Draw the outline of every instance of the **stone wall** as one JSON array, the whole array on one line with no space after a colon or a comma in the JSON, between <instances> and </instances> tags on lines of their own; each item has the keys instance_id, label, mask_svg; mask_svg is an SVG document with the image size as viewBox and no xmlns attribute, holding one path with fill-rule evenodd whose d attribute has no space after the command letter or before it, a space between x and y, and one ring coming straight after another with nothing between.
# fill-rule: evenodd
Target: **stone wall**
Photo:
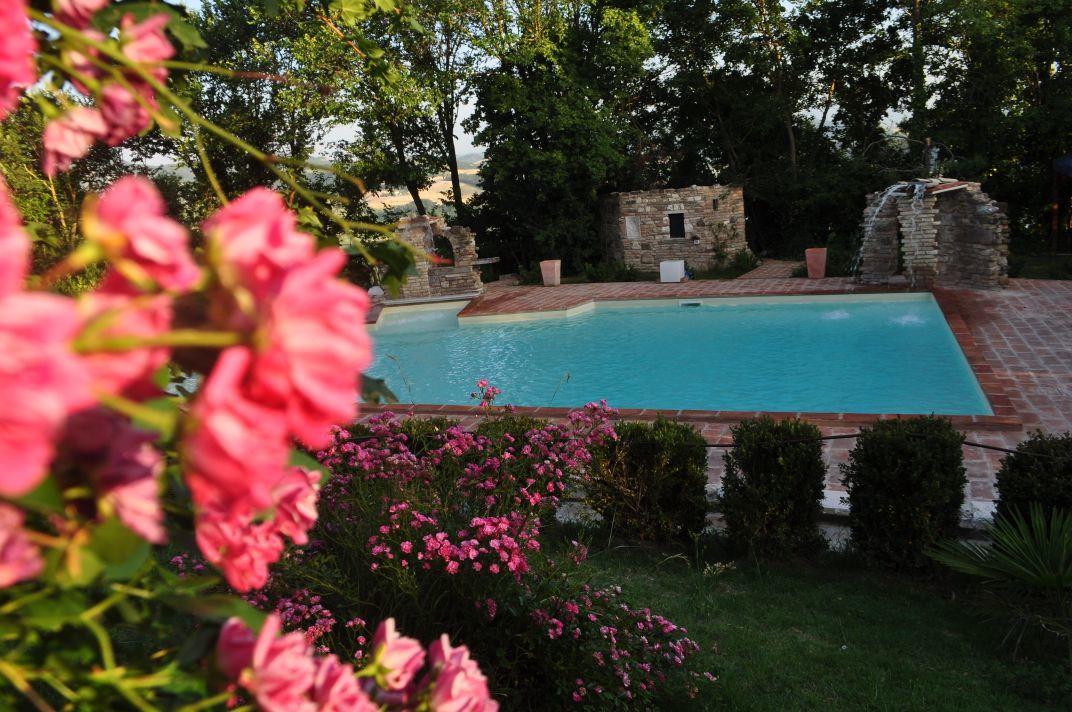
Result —
<instances>
[{"instance_id":1,"label":"stone wall","mask_svg":"<svg viewBox=\"0 0 1072 712\"><path fill-rule=\"evenodd\" d=\"M479 270L474 264L478 257L475 241L475 236L471 230L460 226L448 227L442 217L425 215L402 218L396 228L396 234L399 239L415 247L420 253L435 254L435 237L443 237L449 241L453 251L453 264L447 265L436 264L418 255L415 266L416 273L408 277L399 295L399 299L422 299L479 293L483 291Z\"/></svg>"},{"instance_id":2,"label":"stone wall","mask_svg":"<svg viewBox=\"0 0 1072 712\"><path fill-rule=\"evenodd\" d=\"M683 188L613 193L604 198L601 207L601 233L606 252L611 258L643 271L657 271L660 261L685 259L690 269L707 269L743 250L747 250L743 194L741 187L713 185ZM684 214L684 237L671 237L670 218L671 213Z\"/></svg>"},{"instance_id":3,"label":"stone wall","mask_svg":"<svg viewBox=\"0 0 1072 712\"><path fill-rule=\"evenodd\" d=\"M896 184L884 191L869 195L863 221L864 237L858 260L856 276L858 281L870 284L885 284L896 275L902 275L914 286L924 288L939 286L994 289L1007 283L1007 264L1009 233L1008 220L999 205L982 192L979 184L943 179L920 179Z\"/></svg>"}]
</instances>

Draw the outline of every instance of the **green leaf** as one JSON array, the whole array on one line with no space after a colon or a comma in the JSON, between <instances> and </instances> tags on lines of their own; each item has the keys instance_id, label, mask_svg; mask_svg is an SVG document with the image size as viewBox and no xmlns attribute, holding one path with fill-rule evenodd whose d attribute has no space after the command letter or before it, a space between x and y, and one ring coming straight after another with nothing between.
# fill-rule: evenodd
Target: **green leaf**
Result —
<instances>
[{"instance_id":1,"label":"green leaf","mask_svg":"<svg viewBox=\"0 0 1072 712\"><path fill-rule=\"evenodd\" d=\"M186 15L182 10L157 2L132 2L112 5L104 8L93 15L92 23L97 29L106 34L113 28L119 25L123 15L130 14L138 22L162 13L168 15L170 19L165 29L187 50L192 49L207 48L207 45L197 29L186 20Z\"/></svg>"},{"instance_id":2,"label":"green leaf","mask_svg":"<svg viewBox=\"0 0 1072 712\"><path fill-rule=\"evenodd\" d=\"M36 601L27 605L20 610L20 620L26 626L49 632L56 632L66 625L77 622L79 615L88 608L86 598L82 593L75 591L65 591L58 595Z\"/></svg>"},{"instance_id":3,"label":"green leaf","mask_svg":"<svg viewBox=\"0 0 1072 712\"><path fill-rule=\"evenodd\" d=\"M218 636L218 631L213 628L203 626L194 631L192 635L188 636L177 652L176 661L181 667L198 662L208 655Z\"/></svg>"},{"instance_id":4,"label":"green leaf","mask_svg":"<svg viewBox=\"0 0 1072 712\"><path fill-rule=\"evenodd\" d=\"M118 520L114 518L106 521L94 529L90 539L89 547L98 557L104 565L104 576L107 581L126 581L137 572L150 555L150 545Z\"/></svg>"},{"instance_id":5,"label":"green leaf","mask_svg":"<svg viewBox=\"0 0 1072 712\"><path fill-rule=\"evenodd\" d=\"M35 489L23 496L13 499L14 503L26 509L33 511L62 512L64 504L63 497L53 477L47 477Z\"/></svg>"},{"instance_id":6,"label":"green leaf","mask_svg":"<svg viewBox=\"0 0 1072 712\"><path fill-rule=\"evenodd\" d=\"M185 20L177 17L174 14L172 19L168 24L167 29L183 46L186 50L207 48L208 46L197 29L191 24Z\"/></svg>"},{"instance_id":7,"label":"green leaf","mask_svg":"<svg viewBox=\"0 0 1072 712\"><path fill-rule=\"evenodd\" d=\"M371 13L371 9L367 0L333 0L331 7L332 11L336 14L344 24L352 26L366 19Z\"/></svg>"},{"instance_id":8,"label":"green leaf","mask_svg":"<svg viewBox=\"0 0 1072 712\"><path fill-rule=\"evenodd\" d=\"M232 617L237 617L255 630L259 630L266 617L265 613L256 609L241 599L234 596L215 594L197 596L169 595L159 597L164 603L176 609L196 616L206 620L222 622Z\"/></svg>"},{"instance_id":9,"label":"green leaf","mask_svg":"<svg viewBox=\"0 0 1072 712\"><path fill-rule=\"evenodd\" d=\"M363 374L361 382L362 389L361 396L364 401L368 403L385 403L394 404L400 401L387 385L385 379L376 379Z\"/></svg>"},{"instance_id":10,"label":"green leaf","mask_svg":"<svg viewBox=\"0 0 1072 712\"><path fill-rule=\"evenodd\" d=\"M330 474L329 470L313 457L304 451L297 449L291 449L288 465L292 467L301 467L308 470L317 471L325 475Z\"/></svg>"}]
</instances>

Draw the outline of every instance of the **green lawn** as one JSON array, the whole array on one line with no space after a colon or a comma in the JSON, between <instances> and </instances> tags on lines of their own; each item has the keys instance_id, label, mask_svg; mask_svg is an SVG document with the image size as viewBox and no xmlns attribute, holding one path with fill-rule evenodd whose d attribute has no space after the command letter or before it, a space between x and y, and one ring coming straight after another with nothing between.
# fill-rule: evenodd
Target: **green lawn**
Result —
<instances>
[{"instance_id":1,"label":"green lawn","mask_svg":"<svg viewBox=\"0 0 1072 712\"><path fill-rule=\"evenodd\" d=\"M867 709L872 710L1000 710L1069 709L1072 705L1072 687L1054 657L1044 664L1015 661L1007 648L1001 648L1001 625L988 624L964 602L947 600L948 593L887 574L863 570L833 555L821 563L751 567L705 577L687 557L630 548L594 554L587 565L597 584L619 583L630 603L648 605L685 627L704 648L702 664L720 677L717 683L703 687L703 708L753 710Z\"/></svg>"}]
</instances>

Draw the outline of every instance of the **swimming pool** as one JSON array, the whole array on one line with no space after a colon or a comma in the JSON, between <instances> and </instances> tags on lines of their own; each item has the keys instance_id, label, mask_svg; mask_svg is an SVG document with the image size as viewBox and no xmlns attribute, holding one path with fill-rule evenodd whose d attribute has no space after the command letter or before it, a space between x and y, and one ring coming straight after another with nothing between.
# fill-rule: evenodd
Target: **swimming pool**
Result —
<instances>
[{"instance_id":1,"label":"swimming pool","mask_svg":"<svg viewBox=\"0 0 1072 712\"><path fill-rule=\"evenodd\" d=\"M706 410L991 415L990 406L937 303L930 294L862 295L726 298L595 303L569 313L508 315L495 321L456 318L462 304L386 309L373 333L377 357L368 374L384 379L403 403L467 404L476 380L484 377L503 390L500 402L526 406L574 406L605 398L614 407Z\"/></svg>"}]
</instances>

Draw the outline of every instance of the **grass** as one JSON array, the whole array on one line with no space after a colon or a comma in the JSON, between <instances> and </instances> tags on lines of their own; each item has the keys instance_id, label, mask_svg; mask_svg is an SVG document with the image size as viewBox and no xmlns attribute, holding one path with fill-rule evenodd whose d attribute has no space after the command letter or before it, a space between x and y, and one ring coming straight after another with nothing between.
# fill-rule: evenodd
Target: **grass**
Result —
<instances>
[{"instance_id":1,"label":"grass","mask_svg":"<svg viewBox=\"0 0 1072 712\"><path fill-rule=\"evenodd\" d=\"M688 557L649 550L617 549L593 555L587 565L596 584L620 584L629 603L647 605L687 628L691 637L704 647L700 667L719 675L719 682L702 688L702 708L777 711L823 709L907 710L1054 709L1072 699L1072 684L1058 662L1014 664L1010 652L1001 646L1002 629L999 623L984 624L965 602L944 599L941 591L886 574L862 569L834 554L820 564L750 566L705 576Z\"/></svg>"}]
</instances>

